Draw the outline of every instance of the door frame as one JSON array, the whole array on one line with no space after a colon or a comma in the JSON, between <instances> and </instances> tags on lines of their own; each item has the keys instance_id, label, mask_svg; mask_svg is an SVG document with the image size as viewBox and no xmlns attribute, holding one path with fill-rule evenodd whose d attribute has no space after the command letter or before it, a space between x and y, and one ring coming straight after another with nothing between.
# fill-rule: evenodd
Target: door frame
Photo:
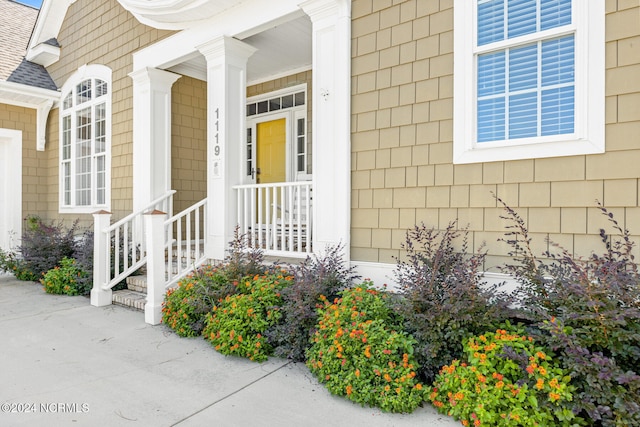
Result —
<instances>
[{"instance_id":1,"label":"door frame","mask_svg":"<svg viewBox=\"0 0 640 427\"><path fill-rule=\"evenodd\" d=\"M308 173L299 173L296 169L296 124L298 118L305 118L305 155L309 155L308 150L309 142L308 113L309 103L307 83L297 85L247 98L247 104L251 104L276 97L290 95L304 91L305 95L305 104L271 112L261 113L246 117L245 138L243 149L242 164L243 184L256 184L255 176L252 176L249 164L255 169L257 158L257 124L285 118L286 137L285 150L286 160L286 182L292 182L306 180L311 180L312 176ZM251 132L252 155L248 160L247 144L249 136L246 131Z\"/></svg>"},{"instance_id":2,"label":"door frame","mask_svg":"<svg viewBox=\"0 0 640 427\"><path fill-rule=\"evenodd\" d=\"M18 130L0 128L0 190L11 203L0 203L0 248L7 250L18 244L22 236L22 131ZM8 232L13 232L12 236Z\"/></svg>"}]
</instances>

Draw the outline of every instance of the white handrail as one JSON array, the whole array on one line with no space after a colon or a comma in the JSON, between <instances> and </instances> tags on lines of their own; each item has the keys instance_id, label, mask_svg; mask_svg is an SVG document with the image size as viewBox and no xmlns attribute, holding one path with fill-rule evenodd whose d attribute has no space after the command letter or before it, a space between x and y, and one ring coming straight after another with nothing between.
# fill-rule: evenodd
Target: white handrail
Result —
<instances>
[{"instance_id":1,"label":"white handrail","mask_svg":"<svg viewBox=\"0 0 640 427\"><path fill-rule=\"evenodd\" d=\"M104 270L107 276L103 279L102 289L107 290L112 288L141 267L145 265L147 252L143 221L142 215L151 210L161 210L169 215L173 215L173 196L177 191L171 190L161 197L157 198L140 209L126 216L108 227L98 231L102 236L103 247L107 255L104 260L107 264Z\"/></svg>"}]
</instances>

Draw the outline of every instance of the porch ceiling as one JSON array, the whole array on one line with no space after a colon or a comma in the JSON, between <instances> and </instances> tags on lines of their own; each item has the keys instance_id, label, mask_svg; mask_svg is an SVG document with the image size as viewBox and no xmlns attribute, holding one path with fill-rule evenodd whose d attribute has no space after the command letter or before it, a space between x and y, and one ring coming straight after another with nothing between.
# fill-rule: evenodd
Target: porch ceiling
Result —
<instances>
[{"instance_id":1,"label":"porch ceiling","mask_svg":"<svg viewBox=\"0 0 640 427\"><path fill-rule=\"evenodd\" d=\"M247 68L247 84L254 84L312 68L312 25L308 16L304 15L290 21L277 24L261 32L240 39L258 50L249 58ZM178 73L187 75L202 80L206 80L206 61L202 55L197 55L171 68L168 70Z\"/></svg>"}]
</instances>

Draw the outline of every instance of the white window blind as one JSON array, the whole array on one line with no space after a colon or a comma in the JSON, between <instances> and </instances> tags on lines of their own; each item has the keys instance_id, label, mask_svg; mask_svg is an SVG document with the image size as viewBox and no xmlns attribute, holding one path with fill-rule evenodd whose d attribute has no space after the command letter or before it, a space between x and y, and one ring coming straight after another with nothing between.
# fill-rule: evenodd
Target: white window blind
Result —
<instances>
[{"instance_id":1,"label":"white window blind","mask_svg":"<svg viewBox=\"0 0 640 427\"><path fill-rule=\"evenodd\" d=\"M570 26L572 22L572 0L490 0L477 2L477 95L477 142L481 143L552 135L573 134L575 125L575 44L573 31ZM567 34L543 36L553 29L562 30ZM531 40L530 34L542 33L538 40Z\"/></svg>"}]
</instances>

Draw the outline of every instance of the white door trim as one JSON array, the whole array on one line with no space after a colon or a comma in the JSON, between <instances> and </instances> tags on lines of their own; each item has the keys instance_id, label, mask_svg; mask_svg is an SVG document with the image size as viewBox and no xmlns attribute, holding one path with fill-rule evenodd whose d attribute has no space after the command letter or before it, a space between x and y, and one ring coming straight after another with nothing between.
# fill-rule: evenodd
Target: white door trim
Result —
<instances>
[{"instance_id":1,"label":"white door trim","mask_svg":"<svg viewBox=\"0 0 640 427\"><path fill-rule=\"evenodd\" d=\"M16 246L19 242L22 236L22 131L18 130L6 129L0 128L0 248L8 250Z\"/></svg>"}]
</instances>

